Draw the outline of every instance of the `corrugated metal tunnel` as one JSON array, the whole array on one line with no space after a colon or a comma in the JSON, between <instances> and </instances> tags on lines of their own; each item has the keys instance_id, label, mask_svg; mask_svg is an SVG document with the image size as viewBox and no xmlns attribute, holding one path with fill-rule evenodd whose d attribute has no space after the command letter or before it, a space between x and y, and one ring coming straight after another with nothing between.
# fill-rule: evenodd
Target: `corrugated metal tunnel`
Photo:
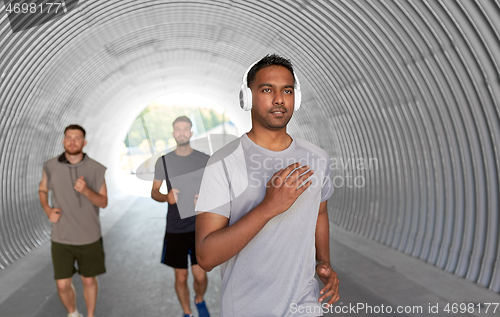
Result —
<instances>
[{"instance_id":1,"label":"corrugated metal tunnel","mask_svg":"<svg viewBox=\"0 0 500 317\"><path fill-rule=\"evenodd\" d=\"M1 173L0 208L0 267L4 268L49 239L50 225L39 204L37 191L42 172L42 163L61 152L62 128L71 123L81 123L88 132L86 152L109 168L108 178L112 178L117 150L133 120L150 98L172 92L195 92L209 97L222 105L244 132L249 128L249 114L239 110L237 97L242 74L249 64L268 53L279 53L291 59L301 80L303 104L292 120L288 132L319 145L329 153L337 167L334 174L336 192L329 202L329 215L332 223L482 285L500 293L500 221L499 217L500 123L500 2L496 0L328 1L295 0L289 1L66 1L65 13L28 28L16 27L6 10L9 0L4 0L0 16L0 169Z\"/></svg>"}]
</instances>

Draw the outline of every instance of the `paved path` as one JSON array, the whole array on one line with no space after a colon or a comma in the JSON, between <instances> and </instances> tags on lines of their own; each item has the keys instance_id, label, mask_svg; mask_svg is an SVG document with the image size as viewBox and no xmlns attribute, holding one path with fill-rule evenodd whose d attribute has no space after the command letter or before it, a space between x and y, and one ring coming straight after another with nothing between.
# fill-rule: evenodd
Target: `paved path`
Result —
<instances>
[{"instance_id":1,"label":"paved path","mask_svg":"<svg viewBox=\"0 0 500 317\"><path fill-rule=\"evenodd\" d=\"M334 308L338 313L325 313L325 316L362 315L369 316L473 316L469 314L447 313L443 311L447 302L500 302L500 295L481 288L469 282L379 244L332 226L331 241L332 264L337 271L341 281L341 299ZM159 263L165 224L166 206L146 198L136 198L116 196L109 208L102 211L102 220L107 268L108 272L100 277L100 292L96 317L141 316L180 317L182 312L173 288L174 278L173 270ZM67 316L59 300L52 276L49 243L47 243L0 273L0 317L38 317ZM210 274L206 302L213 316L219 316L220 272L217 267ZM77 302L78 308L83 314L85 310L81 281L76 274L74 280L78 295ZM439 304L439 314L428 314L429 307ZM407 309L408 313L395 313L398 304ZM488 316L484 312L484 305L480 316ZM387 314L388 305L394 310ZM191 294L194 294L190 275ZM422 313L415 312L421 307ZM500 314L500 306L496 313Z\"/></svg>"}]
</instances>

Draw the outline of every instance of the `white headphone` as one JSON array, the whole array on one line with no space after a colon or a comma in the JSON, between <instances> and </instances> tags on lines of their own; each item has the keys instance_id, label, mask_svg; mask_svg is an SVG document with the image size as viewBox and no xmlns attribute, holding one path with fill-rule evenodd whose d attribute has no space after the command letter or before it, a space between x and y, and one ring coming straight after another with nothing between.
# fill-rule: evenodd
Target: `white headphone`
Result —
<instances>
[{"instance_id":1,"label":"white headphone","mask_svg":"<svg viewBox=\"0 0 500 317\"><path fill-rule=\"evenodd\" d=\"M260 61L255 61L245 72L242 81L239 94L240 106L243 110L247 111L252 108L252 94L251 90L247 85L247 79L248 73L253 66ZM301 93L299 81L294 71L294 111L298 111L300 107L301 101Z\"/></svg>"}]
</instances>

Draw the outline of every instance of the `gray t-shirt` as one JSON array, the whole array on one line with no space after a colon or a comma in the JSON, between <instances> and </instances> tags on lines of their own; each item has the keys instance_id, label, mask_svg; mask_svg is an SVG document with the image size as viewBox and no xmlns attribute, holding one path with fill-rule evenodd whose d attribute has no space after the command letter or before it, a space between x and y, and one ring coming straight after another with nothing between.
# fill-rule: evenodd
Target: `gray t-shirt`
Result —
<instances>
[{"instance_id":1,"label":"gray t-shirt","mask_svg":"<svg viewBox=\"0 0 500 317\"><path fill-rule=\"evenodd\" d=\"M77 179L83 176L88 188L97 193L98 193L104 181L105 167L84 154L83 160L75 164L70 164L65 158L63 154L44 163L43 168L47 176L47 188L53 191L53 208L61 208L61 216L58 222L52 224L52 229L51 240L58 243L73 245L85 245L95 242L101 238L101 228L99 218L99 207L95 206L88 198L74 189L75 184Z\"/></svg>"},{"instance_id":2,"label":"gray t-shirt","mask_svg":"<svg viewBox=\"0 0 500 317\"><path fill-rule=\"evenodd\" d=\"M331 172L329 157L324 150L306 141L295 138L287 149L277 152L266 149L256 144L244 134L241 138L232 142L214 154L209 160L203 176L199 197L196 207L197 212L211 212L227 217L231 226L261 202L265 195L267 182L275 172L295 162L310 166L315 171L311 178L312 184L295 202L288 210L270 220L258 234L235 256L221 265L222 285L221 317L266 316L323 316L319 300L319 288L315 276L315 232L320 203L332 196L334 188L330 176ZM313 313L296 314L291 311L309 311Z\"/></svg>"}]
</instances>

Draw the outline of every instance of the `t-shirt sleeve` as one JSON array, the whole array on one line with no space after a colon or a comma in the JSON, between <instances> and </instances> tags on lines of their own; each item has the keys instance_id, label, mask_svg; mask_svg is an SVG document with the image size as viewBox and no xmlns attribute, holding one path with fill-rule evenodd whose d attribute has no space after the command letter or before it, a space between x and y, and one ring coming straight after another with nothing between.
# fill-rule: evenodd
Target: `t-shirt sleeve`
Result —
<instances>
[{"instance_id":1,"label":"t-shirt sleeve","mask_svg":"<svg viewBox=\"0 0 500 317\"><path fill-rule=\"evenodd\" d=\"M161 181L166 179L166 175L163 162L163 157L159 157L156 162L155 166L154 177L155 180L161 180Z\"/></svg>"},{"instance_id":2,"label":"t-shirt sleeve","mask_svg":"<svg viewBox=\"0 0 500 317\"><path fill-rule=\"evenodd\" d=\"M332 172L330 164L327 164L330 162L328 158L327 162L328 162L325 167L325 174L323 180L321 194L321 202L322 202L330 198L334 191L334 188L333 183L331 177L331 172Z\"/></svg>"},{"instance_id":3,"label":"t-shirt sleeve","mask_svg":"<svg viewBox=\"0 0 500 317\"><path fill-rule=\"evenodd\" d=\"M211 157L208 162L203 175L198 200L195 209L196 213L209 212L218 214L230 218L230 189L227 175L223 165L223 161L217 158Z\"/></svg>"}]
</instances>

